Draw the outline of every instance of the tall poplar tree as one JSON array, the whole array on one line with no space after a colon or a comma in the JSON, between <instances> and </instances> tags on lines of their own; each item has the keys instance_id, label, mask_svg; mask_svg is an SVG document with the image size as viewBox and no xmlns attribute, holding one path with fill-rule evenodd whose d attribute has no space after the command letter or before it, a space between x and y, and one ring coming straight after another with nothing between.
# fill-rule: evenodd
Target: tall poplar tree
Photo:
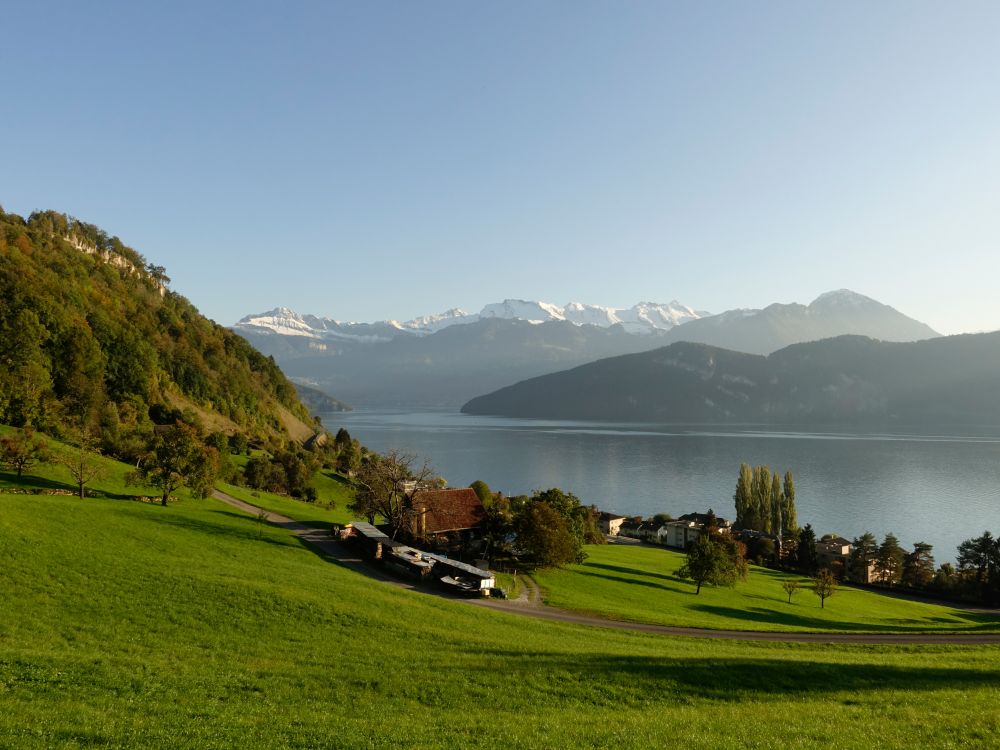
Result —
<instances>
[{"instance_id":1,"label":"tall poplar tree","mask_svg":"<svg viewBox=\"0 0 1000 750\"><path fill-rule=\"evenodd\" d=\"M734 498L736 514L736 529L752 528L751 510L752 494L752 470L749 464L743 462L740 467Z\"/></svg>"},{"instance_id":2,"label":"tall poplar tree","mask_svg":"<svg viewBox=\"0 0 1000 750\"><path fill-rule=\"evenodd\" d=\"M791 471L786 471L784 476L783 499L783 527L786 532L794 533L798 529L796 505L795 506L796 492L793 476Z\"/></svg>"},{"instance_id":3,"label":"tall poplar tree","mask_svg":"<svg viewBox=\"0 0 1000 750\"><path fill-rule=\"evenodd\" d=\"M784 530L783 505L783 498L781 480L779 475L776 471L772 476L772 480L769 501L769 505L771 528L771 533L775 535L779 540L779 547L781 536Z\"/></svg>"},{"instance_id":4,"label":"tall poplar tree","mask_svg":"<svg viewBox=\"0 0 1000 750\"><path fill-rule=\"evenodd\" d=\"M760 464L753 469L752 492L753 522L750 528L770 534L771 528L770 500L771 490L771 473L769 467Z\"/></svg>"}]
</instances>

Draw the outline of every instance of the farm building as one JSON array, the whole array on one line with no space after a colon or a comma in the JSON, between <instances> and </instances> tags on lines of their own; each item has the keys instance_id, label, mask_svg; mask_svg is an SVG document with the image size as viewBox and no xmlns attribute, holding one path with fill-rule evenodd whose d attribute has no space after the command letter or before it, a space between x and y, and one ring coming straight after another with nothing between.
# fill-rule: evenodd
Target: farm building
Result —
<instances>
[{"instance_id":1,"label":"farm building","mask_svg":"<svg viewBox=\"0 0 1000 750\"><path fill-rule=\"evenodd\" d=\"M414 492L411 499L414 516L412 534L424 538L435 535L458 532L467 532L479 527L485 514L485 510L479 497L472 488L457 488L453 489L419 489Z\"/></svg>"},{"instance_id":2,"label":"farm building","mask_svg":"<svg viewBox=\"0 0 1000 750\"><path fill-rule=\"evenodd\" d=\"M495 575L490 571L481 569L471 565L439 555L431 553L424 553L425 557L434 560L433 577L447 587L453 587L466 592L478 595L488 595L490 589L496 586Z\"/></svg>"}]
</instances>

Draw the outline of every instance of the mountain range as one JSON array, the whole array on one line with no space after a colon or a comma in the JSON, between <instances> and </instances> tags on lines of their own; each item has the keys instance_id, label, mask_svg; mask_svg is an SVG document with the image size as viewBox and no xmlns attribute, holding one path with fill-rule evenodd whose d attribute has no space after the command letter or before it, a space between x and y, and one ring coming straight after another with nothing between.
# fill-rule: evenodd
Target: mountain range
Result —
<instances>
[{"instance_id":1,"label":"mountain range","mask_svg":"<svg viewBox=\"0 0 1000 750\"><path fill-rule=\"evenodd\" d=\"M929 424L996 424L1000 419L1000 332L944 337L909 343L892 343L859 336L845 336L790 346L768 356L746 354L698 343L679 342L653 351L601 360L570 370L534 378L474 399L463 406L462 412L513 417L679 423L848 424L908 425Z\"/></svg>"},{"instance_id":2,"label":"mountain range","mask_svg":"<svg viewBox=\"0 0 1000 750\"><path fill-rule=\"evenodd\" d=\"M641 302L630 308L617 308L573 302L562 306L544 302L508 299L487 305L477 314L471 314L455 307L439 314L423 316L407 321L387 320L370 323L344 322L330 318L299 314L285 306L243 318L233 326L238 330L267 330L280 335L305 337L322 340L373 343L384 342L403 335L426 336L454 325L471 324L484 320L519 320L536 324L548 322L565 321L578 325L593 325L604 328L620 325L629 333L640 335L668 330L682 323L709 315L696 311L676 301L665 303Z\"/></svg>"},{"instance_id":3,"label":"mountain range","mask_svg":"<svg viewBox=\"0 0 1000 750\"><path fill-rule=\"evenodd\" d=\"M678 341L693 341L749 353L767 354L792 344L846 334L858 334L889 341L911 341L938 336L933 329L877 301L846 289L822 295L809 304L774 304L759 310L738 309L714 315L678 303L640 303L626 309L579 303L562 305L511 299L487 305L476 315L456 309L403 322L389 320L370 323L347 322L301 314L285 307L242 318L232 328L275 359L294 381L319 388L350 404L371 407L421 406L456 407L473 397L525 379L570 368L602 358L651 350Z\"/></svg>"}]
</instances>

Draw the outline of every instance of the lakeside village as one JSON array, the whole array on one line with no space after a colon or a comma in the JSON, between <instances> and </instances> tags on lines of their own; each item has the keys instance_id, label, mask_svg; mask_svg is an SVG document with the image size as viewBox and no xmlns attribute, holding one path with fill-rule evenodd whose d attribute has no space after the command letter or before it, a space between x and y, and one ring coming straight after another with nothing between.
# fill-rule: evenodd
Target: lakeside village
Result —
<instances>
[{"instance_id":1,"label":"lakeside village","mask_svg":"<svg viewBox=\"0 0 1000 750\"><path fill-rule=\"evenodd\" d=\"M810 524L798 527L793 474L772 474L768 467L742 465L735 491L736 521L708 512L689 512L675 519L664 513L648 519L621 515L582 505L574 495L552 488L529 497L505 497L478 481L468 488L442 489L440 482L407 480L392 511L392 521L375 526L375 513L370 512L368 521L356 521L334 529L335 535L356 545L364 558L396 575L460 595L506 597L494 573L584 561L583 544L623 543L655 545L689 554L681 575L696 584L731 585L747 576L747 562L778 569L793 570L835 587L839 581L882 587L900 587L945 596L972 592L978 579L977 560L968 554L978 540L970 540L960 548L960 570L946 563L935 571L930 545L919 541L911 550L904 549L891 533L879 544L871 533L851 541L833 533L817 538ZM706 549L714 545L724 562L705 563ZM984 591L980 594L985 602L993 598ZM970 584L960 590L955 581Z\"/></svg>"}]
</instances>

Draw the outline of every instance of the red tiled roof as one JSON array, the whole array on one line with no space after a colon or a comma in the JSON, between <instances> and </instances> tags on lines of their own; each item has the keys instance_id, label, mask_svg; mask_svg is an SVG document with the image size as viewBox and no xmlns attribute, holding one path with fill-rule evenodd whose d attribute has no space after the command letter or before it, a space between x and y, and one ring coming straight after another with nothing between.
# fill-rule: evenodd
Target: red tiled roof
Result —
<instances>
[{"instance_id":1,"label":"red tiled roof","mask_svg":"<svg viewBox=\"0 0 1000 750\"><path fill-rule=\"evenodd\" d=\"M474 528L479 525L484 514L484 507L476 492L470 488L458 488L439 490L421 490L414 493L412 503L416 516L416 532L422 534L429 534Z\"/></svg>"}]
</instances>

